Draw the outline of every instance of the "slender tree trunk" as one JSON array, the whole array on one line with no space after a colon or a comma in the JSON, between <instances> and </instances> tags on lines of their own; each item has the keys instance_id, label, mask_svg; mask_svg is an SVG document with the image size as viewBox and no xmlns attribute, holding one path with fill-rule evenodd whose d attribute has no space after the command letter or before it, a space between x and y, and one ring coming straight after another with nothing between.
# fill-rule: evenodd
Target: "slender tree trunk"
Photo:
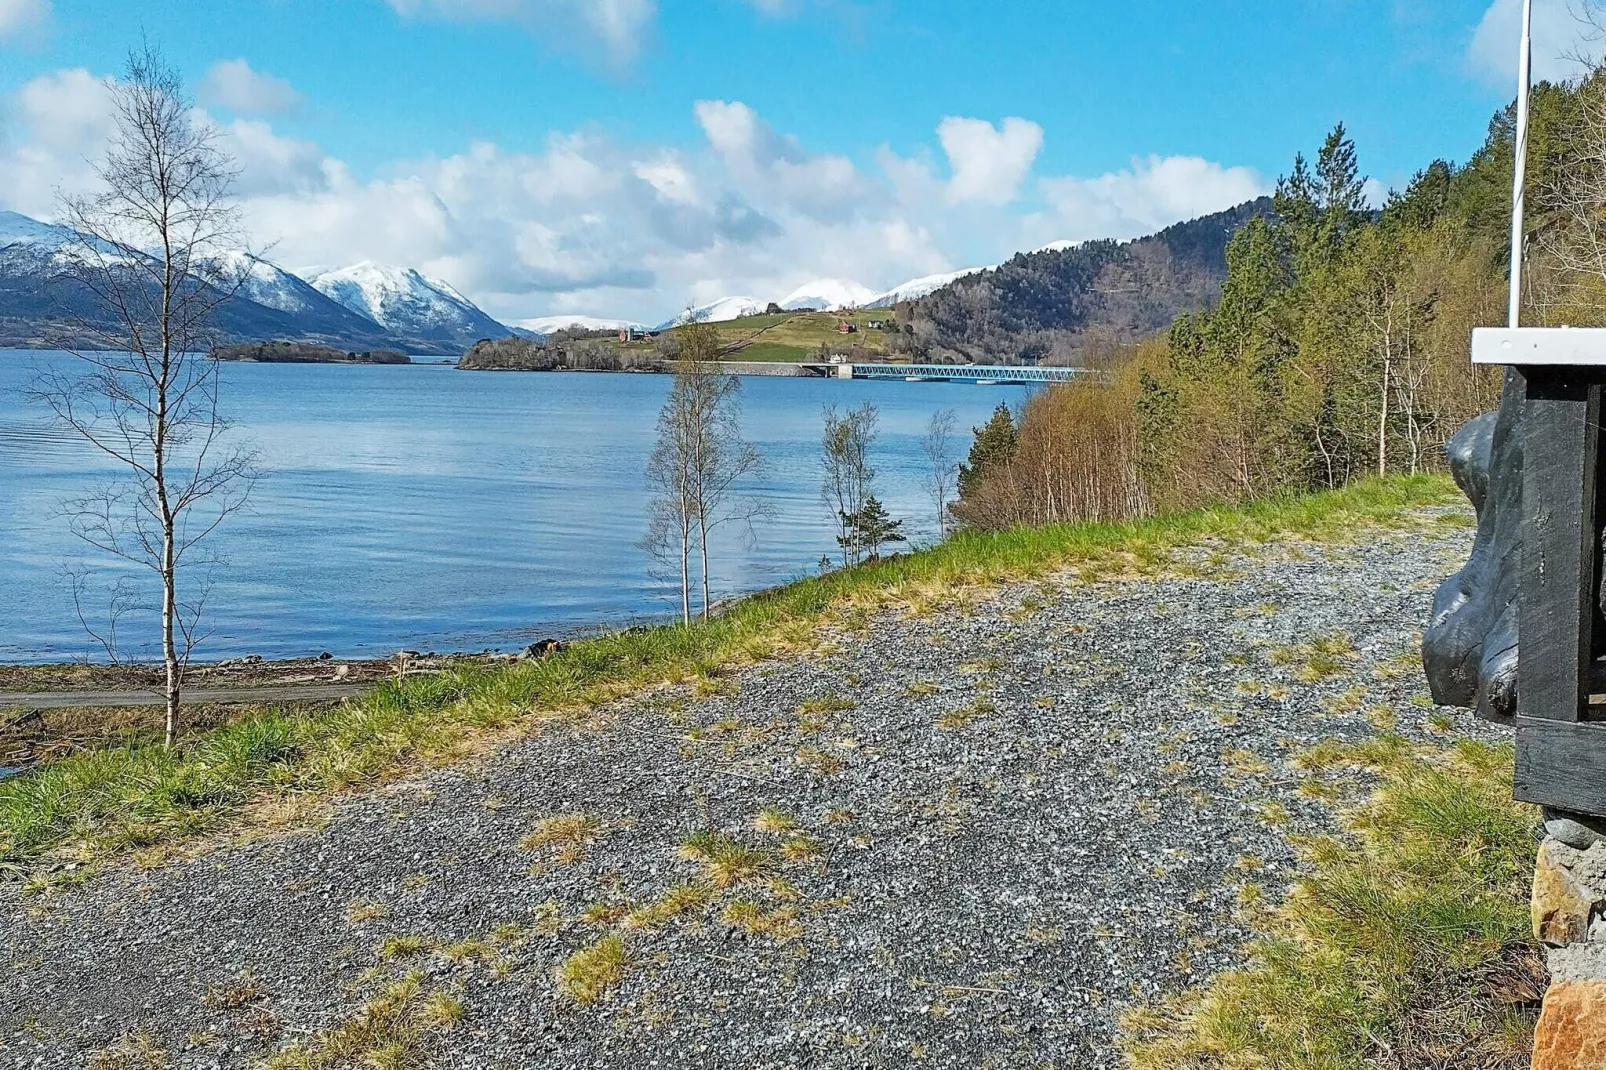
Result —
<instances>
[{"instance_id":1,"label":"slender tree trunk","mask_svg":"<svg viewBox=\"0 0 1606 1070\"><path fill-rule=\"evenodd\" d=\"M683 624L689 626L691 622L690 601L690 529L689 524L683 521L681 528L681 584L683 619Z\"/></svg>"},{"instance_id":2,"label":"slender tree trunk","mask_svg":"<svg viewBox=\"0 0 1606 1070\"><path fill-rule=\"evenodd\" d=\"M1387 425L1389 413L1389 392L1391 380L1391 341L1385 332L1383 364L1382 387L1380 394L1380 409L1378 429L1378 461L1377 474L1381 477L1387 474L1388 453L1387 436Z\"/></svg>"},{"instance_id":3,"label":"slender tree trunk","mask_svg":"<svg viewBox=\"0 0 1606 1070\"><path fill-rule=\"evenodd\" d=\"M699 542L703 604L702 609L702 617L707 620L710 610L710 587L707 540L708 530L706 514L699 512Z\"/></svg>"}]
</instances>

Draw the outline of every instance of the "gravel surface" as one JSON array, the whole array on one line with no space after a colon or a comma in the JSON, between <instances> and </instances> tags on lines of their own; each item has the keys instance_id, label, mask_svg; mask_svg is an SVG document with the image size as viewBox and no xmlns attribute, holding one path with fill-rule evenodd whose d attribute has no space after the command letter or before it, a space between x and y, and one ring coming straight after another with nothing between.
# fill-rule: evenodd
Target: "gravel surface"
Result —
<instances>
[{"instance_id":1,"label":"gravel surface","mask_svg":"<svg viewBox=\"0 0 1606 1070\"><path fill-rule=\"evenodd\" d=\"M243 843L146 872L128 867L46 900L0 887L0 1066L241 1067L349 1019L390 980L420 970L424 992L454 992L465 1008L455 1027L423 1037L420 1064L445 1068L604 1067L1113 1067L1119 1013L1238 963L1246 933L1234 917L1239 888L1253 880L1275 895L1287 882L1288 833L1331 823L1330 811L1300 795L1293 757L1319 739L1366 736L1389 709L1405 734L1438 739L1412 657L1436 581L1461 561L1470 537L1459 524L1426 524L1423 532L1340 547L1268 547L1248 558L1200 549L1201 576L1093 584L1032 583L920 618L881 613L835 635L830 653L744 669L711 696L666 690L509 743L472 762L340 802L324 828ZM684 882L706 882L705 868L677 849L698 829L716 829L764 851L757 873L656 924L620 916ZM590 1006L564 995L556 977L566 958L613 932L623 937L624 975ZM545 817L584 813L592 818L579 842L520 845ZM795 818L795 834L754 827L764 806ZM1456 732L1482 732L1459 713Z\"/></svg>"}]
</instances>

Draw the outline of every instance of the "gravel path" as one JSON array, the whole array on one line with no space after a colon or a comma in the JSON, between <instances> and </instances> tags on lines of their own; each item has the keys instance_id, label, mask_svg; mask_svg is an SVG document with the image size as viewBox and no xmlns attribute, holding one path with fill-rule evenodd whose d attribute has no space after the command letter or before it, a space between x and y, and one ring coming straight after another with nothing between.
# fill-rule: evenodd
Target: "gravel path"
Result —
<instances>
[{"instance_id":1,"label":"gravel path","mask_svg":"<svg viewBox=\"0 0 1606 1070\"><path fill-rule=\"evenodd\" d=\"M1470 536L1460 525L1428 524L1422 533L1347 547L1268 548L1247 559L1199 550L1203 577L1117 583L1016 585L977 605L911 618L882 613L835 637L834 653L745 669L718 695L661 692L507 744L474 762L340 803L325 828L237 845L144 873L129 867L47 901L0 888L0 1066L237 1067L347 1020L389 981L417 969L425 992L453 992L465 1008L454 1028L424 1038L426 1064L444 1068L613 1067L1113 1066L1120 1011L1238 963L1246 934L1234 919L1238 889L1254 880L1275 894L1286 881L1289 829L1320 827L1331 815L1299 794L1294 755L1322 738L1363 736L1390 715L1408 735L1434 736L1412 652L1436 581L1463 557ZM559 965L612 932L623 938L623 978L590 1006L559 992ZM746 881L708 891L706 867L676 849L705 827L766 851ZM520 846L545 817L589 814L573 840ZM688 881L679 912L626 915ZM766 806L795 819L796 832L760 831L753 819ZM168 1062L138 1062L133 1052L161 1050Z\"/></svg>"}]
</instances>

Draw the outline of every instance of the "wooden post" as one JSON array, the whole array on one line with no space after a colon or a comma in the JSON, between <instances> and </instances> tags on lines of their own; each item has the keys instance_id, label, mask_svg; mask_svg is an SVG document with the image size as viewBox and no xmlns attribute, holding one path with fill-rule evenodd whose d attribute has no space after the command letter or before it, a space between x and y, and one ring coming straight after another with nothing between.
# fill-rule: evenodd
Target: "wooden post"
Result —
<instances>
[{"instance_id":1,"label":"wooden post","mask_svg":"<svg viewBox=\"0 0 1606 1070\"><path fill-rule=\"evenodd\" d=\"M1515 365L1526 386L1520 427L1523 438L1522 553L1519 604L1515 798L1559 810L1606 816L1606 707L1591 706L1591 677L1603 633L1600 604L1602 488L1606 467L1600 464L1602 383L1606 383L1606 330L1532 329L1479 331L1474 334L1474 360Z\"/></svg>"}]
</instances>

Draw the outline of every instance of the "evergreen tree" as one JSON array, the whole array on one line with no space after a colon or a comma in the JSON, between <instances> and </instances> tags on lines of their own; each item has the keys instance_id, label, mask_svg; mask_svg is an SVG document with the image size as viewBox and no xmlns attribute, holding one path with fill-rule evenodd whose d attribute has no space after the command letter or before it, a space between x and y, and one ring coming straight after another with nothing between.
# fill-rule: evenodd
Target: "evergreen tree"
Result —
<instances>
[{"instance_id":1,"label":"evergreen tree","mask_svg":"<svg viewBox=\"0 0 1606 1070\"><path fill-rule=\"evenodd\" d=\"M966 463L960 466L958 483L961 497L973 492L990 471L1010 463L1018 446L1018 434L1014 419L1007 405L1000 401L988 423L974 430L974 440Z\"/></svg>"},{"instance_id":2,"label":"evergreen tree","mask_svg":"<svg viewBox=\"0 0 1606 1070\"><path fill-rule=\"evenodd\" d=\"M879 560L882 545L908 541L902 531L903 521L891 519L882 503L872 495L857 512L843 515L844 527L851 533L838 539L846 551L851 545L868 550L868 560Z\"/></svg>"}]
</instances>

